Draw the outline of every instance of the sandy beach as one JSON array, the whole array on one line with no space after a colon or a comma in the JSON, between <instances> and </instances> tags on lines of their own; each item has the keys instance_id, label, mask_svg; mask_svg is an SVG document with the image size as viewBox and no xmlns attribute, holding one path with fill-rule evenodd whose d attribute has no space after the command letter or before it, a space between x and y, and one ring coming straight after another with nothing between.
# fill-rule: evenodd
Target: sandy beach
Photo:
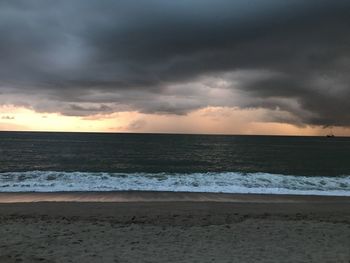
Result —
<instances>
[{"instance_id":1,"label":"sandy beach","mask_svg":"<svg viewBox=\"0 0 350 263\"><path fill-rule=\"evenodd\" d=\"M208 194L127 192L118 193L0 193L0 262L350 262L350 197L293 196Z\"/></svg>"}]
</instances>

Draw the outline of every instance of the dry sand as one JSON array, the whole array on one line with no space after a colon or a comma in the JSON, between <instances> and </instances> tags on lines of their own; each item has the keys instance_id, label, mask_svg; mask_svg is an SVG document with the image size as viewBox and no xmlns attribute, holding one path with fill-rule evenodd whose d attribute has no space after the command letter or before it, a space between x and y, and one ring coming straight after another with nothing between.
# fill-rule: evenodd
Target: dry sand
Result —
<instances>
[{"instance_id":1,"label":"dry sand","mask_svg":"<svg viewBox=\"0 0 350 263\"><path fill-rule=\"evenodd\" d=\"M0 234L0 262L165 262L350 262L350 198L329 197L275 196L166 193L73 193L68 196L64 193L48 194L7 194L1 193L0 198ZM54 202L42 202L53 198L66 201ZM22 203L8 203L12 199ZM70 200L81 200L78 202L66 202ZM40 202L23 203L35 200Z\"/></svg>"}]
</instances>

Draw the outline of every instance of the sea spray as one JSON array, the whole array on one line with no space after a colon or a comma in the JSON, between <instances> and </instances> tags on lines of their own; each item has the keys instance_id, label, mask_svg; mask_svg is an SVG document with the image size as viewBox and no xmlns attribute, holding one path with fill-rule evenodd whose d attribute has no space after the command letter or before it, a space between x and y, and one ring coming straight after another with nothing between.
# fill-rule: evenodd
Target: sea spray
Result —
<instances>
[{"instance_id":1,"label":"sea spray","mask_svg":"<svg viewBox=\"0 0 350 263\"><path fill-rule=\"evenodd\" d=\"M197 173L118 173L96 172L68 172L46 171L28 171L26 172L12 172L0 173L0 192L46 192L69 191L142 191L201 192L224 193L248 193L271 194L286 194L319 195L350 196L350 175L326 177L324 176L301 176L261 173L219 172Z\"/></svg>"}]
</instances>

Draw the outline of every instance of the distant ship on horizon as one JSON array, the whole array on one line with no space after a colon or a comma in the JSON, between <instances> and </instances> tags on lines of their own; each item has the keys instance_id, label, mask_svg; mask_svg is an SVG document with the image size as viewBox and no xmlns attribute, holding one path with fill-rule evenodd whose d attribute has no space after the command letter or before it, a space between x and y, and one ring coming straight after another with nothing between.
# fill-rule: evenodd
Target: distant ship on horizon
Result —
<instances>
[{"instance_id":1,"label":"distant ship on horizon","mask_svg":"<svg viewBox=\"0 0 350 263\"><path fill-rule=\"evenodd\" d=\"M331 128L330 132L325 136L328 138L334 138L335 136Z\"/></svg>"}]
</instances>

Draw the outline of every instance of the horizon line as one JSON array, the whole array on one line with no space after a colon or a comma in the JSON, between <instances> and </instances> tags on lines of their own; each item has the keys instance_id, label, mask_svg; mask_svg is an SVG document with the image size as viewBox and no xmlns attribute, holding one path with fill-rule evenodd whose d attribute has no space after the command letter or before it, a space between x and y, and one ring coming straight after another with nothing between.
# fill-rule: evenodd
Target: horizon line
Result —
<instances>
[{"instance_id":1,"label":"horizon line","mask_svg":"<svg viewBox=\"0 0 350 263\"><path fill-rule=\"evenodd\" d=\"M0 133L72 133L95 134L126 134L161 135L183 135L206 136L251 136L282 137L326 137L327 135L328 134L322 135L301 135L295 134L291 135L277 134L237 134L215 133L187 133L159 132L119 132L115 131L111 132L105 131L60 131L38 130L0 130ZM334 137L339 138L346 138L350 137L350 136L345 135L337 136L337 135Z\"/></svg>"}]
</instances>

